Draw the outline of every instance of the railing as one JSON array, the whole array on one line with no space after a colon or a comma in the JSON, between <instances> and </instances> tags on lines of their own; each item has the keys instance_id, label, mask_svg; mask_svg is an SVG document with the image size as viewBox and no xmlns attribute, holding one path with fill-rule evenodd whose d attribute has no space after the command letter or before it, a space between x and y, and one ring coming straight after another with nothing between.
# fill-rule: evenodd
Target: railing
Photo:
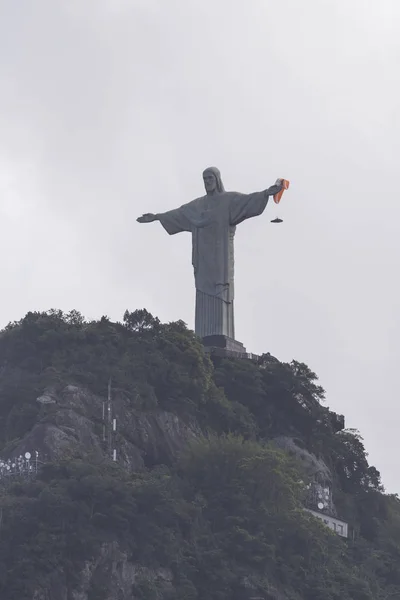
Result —
<instances>
[{"instance_id":1,"label":"railing","mask_svg":"<svg viewBox=\"0 0 400 600\"><path fill-rule=\"evenodd\" d=\"M40 458L38 451L29 452L28 450L25 454L11 458L6 460L0 459L0 484L5 484L16 478L23 478L27 479L35 477L43 462Z\"/></svg>"}]
</instances>

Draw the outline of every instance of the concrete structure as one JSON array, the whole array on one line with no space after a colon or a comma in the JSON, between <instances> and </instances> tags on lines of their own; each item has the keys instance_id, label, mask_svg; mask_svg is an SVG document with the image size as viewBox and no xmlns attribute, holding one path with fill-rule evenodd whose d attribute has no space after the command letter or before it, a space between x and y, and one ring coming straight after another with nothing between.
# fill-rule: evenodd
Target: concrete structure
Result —
<instances>
[{"instance_id":1,"label":"concrete structure","mask_svg":"<svg viewBox=\"0 0 400 600\"><path fill-rule=\"evenodd\" d=\"M320 520L324 522L325 525L342 537L347 538L348 536L348 524L345 522L335 517L322 513L309 509L304 509L313 515Z\"/></svg>"}]
</instances>

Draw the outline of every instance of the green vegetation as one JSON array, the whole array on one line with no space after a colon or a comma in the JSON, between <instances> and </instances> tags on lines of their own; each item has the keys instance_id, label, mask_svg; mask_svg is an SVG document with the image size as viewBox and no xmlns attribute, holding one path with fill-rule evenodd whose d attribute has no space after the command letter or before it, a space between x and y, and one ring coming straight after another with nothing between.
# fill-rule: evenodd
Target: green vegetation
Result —
<instances>
[{"instance_id":1,"label":"green vegetation","mask_svg":"<svg viewBox=\"0 0 400 600\"><path fill-rule=\"evenodd\" d=\"M116 542L134 564L151 569L169 569L173 582L168 586L153 578L137 577L130 597L142 600L241 600L252 597L274 600L381 600L400 597L400 500L384 493L378 471L369 465L361 437L354 431L337 431L332 414L323 404L324 392L312 371L301 362L283 363L265 354L258 363L215 358L212 362L203 352L198 339L181 323L162 324L145 310L124 314L123 323L112 323L107 317L87 323L78 312L29 313L20 322L9 325L0 335L0 445L5 453L9 444L23 437L43 416L36 399L48 385L59 391L67 384L77 384L103 396L110 376L136 409L144 412L171 411L187 422L195 420L204 431L173 464L161 465L132 475L108 461L94 462L87 456L45 465L34 482L20 481L0 490L0 598L6 600L32 600L35 589L46 586L52 574L62 572L71 596L86 562L96 557L103 544ZM275 448L270 439L279 435L289 436L326 463L333 473L335 502L341 517L351 524L350 540L339 538L303 510L305 474L294 458ZM105 600L106 585L100 578L91 582L88 600Z\"/></svg>"}]
</instances>

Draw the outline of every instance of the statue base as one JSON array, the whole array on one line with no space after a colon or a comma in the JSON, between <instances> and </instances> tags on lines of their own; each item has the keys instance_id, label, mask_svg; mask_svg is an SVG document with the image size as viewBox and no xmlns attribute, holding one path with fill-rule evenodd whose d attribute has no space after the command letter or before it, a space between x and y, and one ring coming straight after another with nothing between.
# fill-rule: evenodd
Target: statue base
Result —
<instances>
[{"instance_id":1,"label":"statue base","mask_svg":"<svg viewBox=\"0 0 400 600\"><path fill-rule=\"evenodd\" d=\"M254 360L259 358L255 355L247 353L246 349L242 343L238 341L223 335L211 335L202 338L202 341L205 347L206 352L217 356L226 357L250 359Z\"/></svg>"},{"instance_id":2,"label":"statue base","mask_svg":"<svg viewBox=\"0 0 400 600\"><path fill-rule=\"evenodd\" d=\"M224 335L212 335L201 338L205 347L212 348L218 348L225 349L229 351L241 353L246 353L246 349L242 343Z\"/></svg>"}]
</instances>

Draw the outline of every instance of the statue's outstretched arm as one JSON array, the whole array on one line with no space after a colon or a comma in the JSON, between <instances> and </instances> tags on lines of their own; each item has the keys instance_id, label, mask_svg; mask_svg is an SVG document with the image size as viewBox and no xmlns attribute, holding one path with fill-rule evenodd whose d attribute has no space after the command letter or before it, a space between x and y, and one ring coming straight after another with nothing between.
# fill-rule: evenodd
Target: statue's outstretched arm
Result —
<instances>
[{"instance_id":1,"label":"statue's outstretched arm","mask_svg":"<svg viewBox=\"0 0 400 600\"><path fill-rule=\"evenodd\" d=\"M163 213L159 213L155 214L151 213L147 213L136 219L140 223L148 223L156 221L159 221L166 231L171 235L181 232L186 231L190 232L192 230L192 226L185 213L184 207L179 207L181 208L171 210Z\"/></svg>"},{"instance_id":2,"label":"statue's outstretched arm","mask_svg":"<svg viewBox=\"0 0 400 600\"><path fill-rule=\"evenodd\" d=\"M236 226L245 220L262 214L266 207L270 196L272 196L280 192L282 188L282 183L278 180L274 185L260 192L256 192L248 194L236 194L230 205L230 224Z\"/></svg>"}]
</instances>

